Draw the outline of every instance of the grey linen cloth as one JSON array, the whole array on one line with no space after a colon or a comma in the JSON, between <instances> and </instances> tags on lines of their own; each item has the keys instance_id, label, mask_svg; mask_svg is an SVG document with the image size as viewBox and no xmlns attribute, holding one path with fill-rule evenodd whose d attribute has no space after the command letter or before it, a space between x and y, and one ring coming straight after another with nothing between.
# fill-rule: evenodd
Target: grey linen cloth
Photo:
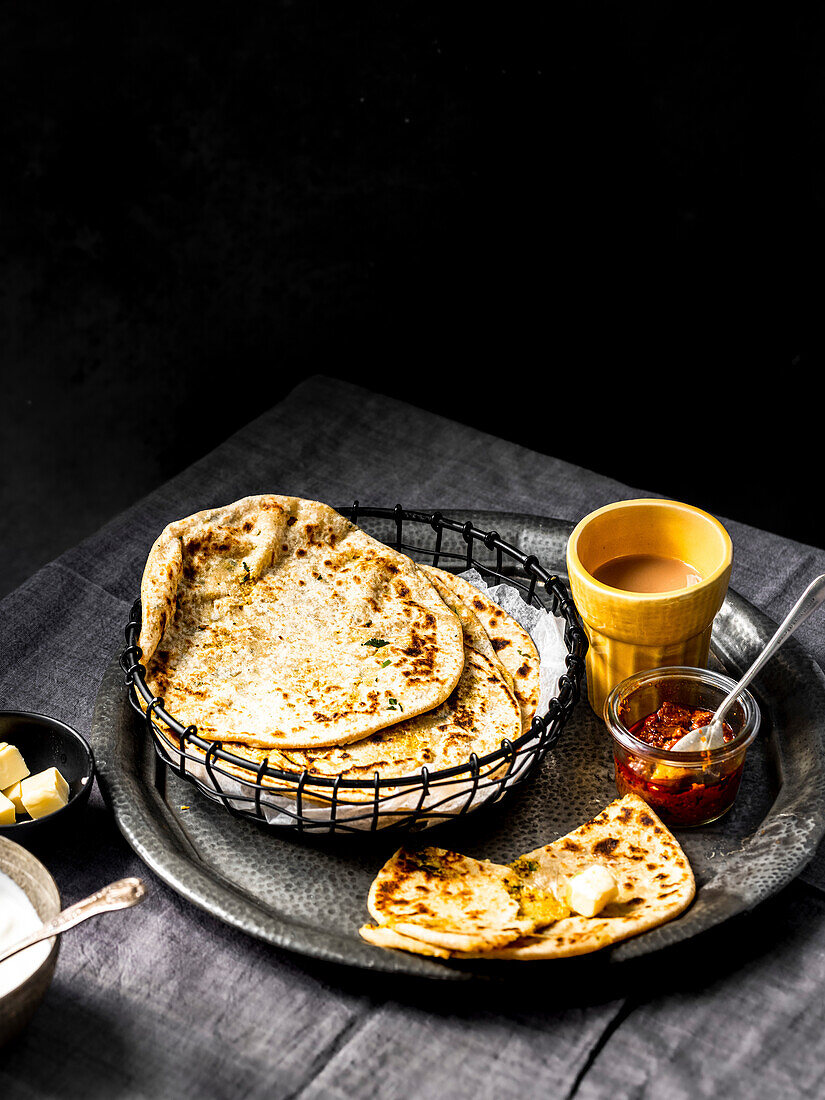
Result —
<instances>
[{"instance_id":1,"label":"grey linen cloth","mask_svg":"<svg viewBox=\"0 0 825 1100\"><path fill-rule=\"evenodd\" d=\"M648 966L628 988L613 984L558 986L551 970L530 969L519 991L403 986L275 950L199 911L160 882L127 846L96 789L79 832L37 852L55 876L65 905L122 875L141 874L151 885L152 899L129 913L93 921L64 937L55 981L31 1025L16 1044L0 1053L0 1097L348 1098L571 1097L823 1096L825 1087L825 862L819 855L797 882L736 926L681 954L679 966ZM655 495L655 486L628 486L354 386L316 376L198 462L32 577L0 604L0 706L55 714L88 735L99 681L118 646L150 544L167 521L259 491L299 495L336 504L506 510L577 520L595 507L632 495ZM811 578L825 571L825 553L722 518L733 537L735 557L732 587L777 621ZM812 619L797 633L798 641L821 666L825 663L822 622Z\"/></svg>"}]
</instances>

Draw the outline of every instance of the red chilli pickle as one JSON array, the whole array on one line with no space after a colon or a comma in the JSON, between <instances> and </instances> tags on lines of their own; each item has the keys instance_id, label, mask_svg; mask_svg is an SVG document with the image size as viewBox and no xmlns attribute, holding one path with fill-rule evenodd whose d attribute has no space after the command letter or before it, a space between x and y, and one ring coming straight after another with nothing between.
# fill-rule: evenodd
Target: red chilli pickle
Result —
<instances>
[{"instance_id":1,"label":"red chilli pickle","mask_svg":"<svg viewBox=\"0 0 825 1100\"><path fill-rule=\"evenodd\" d=\"M706 824L720 818L734 803L740 786L747 748L759 726L758 710L751 696L729 722L724 722L724 744L708 751L685 754L670 751L675 743L690 730L708 724L727 690L723 682L710 698L702 698L701 681L712 676L724 682L727 678L706 671L679 668L656 670L642 675L650 679L639 688L639 678L632 678L615 688L606 704L606 720L613 737L616 787L620 795L635 793L652 807L666 825L687 827ZM669 674L663 680L660 692L656 691L655 673ZM685 696L678 701L671 697L659 702L655 695ZM680 674L690 673L686 685L679 681Z\"/></svg>"}]
</instances>

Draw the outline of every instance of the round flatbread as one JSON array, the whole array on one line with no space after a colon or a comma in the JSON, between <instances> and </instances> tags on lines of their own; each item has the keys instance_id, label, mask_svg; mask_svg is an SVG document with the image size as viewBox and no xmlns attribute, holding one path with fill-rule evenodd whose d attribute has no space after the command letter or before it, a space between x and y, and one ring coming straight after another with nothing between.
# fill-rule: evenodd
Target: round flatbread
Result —
<instances>
[{"instance_id":1,"label":"round flatbread","mask_svg":"<svg viewBox=\"0 0 825 1100\"><path fill-rule=\"evenodd\" d=\"M474 753L481 757L499 748L503 739L514 739L520 732L520 713L504 679L490 660L468 648L461 680L450 697L433 710L398 723L354 743L322 750L293 750L270 755L270 763L276 767L301 771L306 768L310 774L357 779L372 778L377 770L382 780L415 774L425 765L432 772L466 763ZM357 792L347 791L347 798ZM280 764L275 756L284 758Z\"/></svg>"},{"instance_id":2,"label":"round flatbread","mask_svg":"<svg viewBox=\"0 0 825 1100\"><path fill-rule=\"evenodd\" d=\"M446 701L429 712L404 720L355 742L340 746L315 749L273 751L235 743L224 743L224 750L249 761L254 770L264 761L274 768L295 773L307 771L308 775L372 780L377 771L381 781L418 774L424 765L431 773L467 763L473 753L482 757L498 749L504 739L513 740L521 731L521 718L518 706L497 664L467 647L461 680ZM340 796L348 802L372 800L375 796L371 788L347 788ZM264 785L281 786L280 782L264 776ZM391 793L395 788L382 788L382 797ZM222 767L232 770L232 766L222 762Z\"/></svg>"},{"instance_id":3,"label":"round flatbread","mask_svg":"<svg viewBox=\"0 0 825 1100\"><path fill-rule=\"evenodd\" d=\"M203 738L270 748L304 748L345 744L440 705L458 684L465 663L462 624L410 559L375 540L325 504L292 497L265 495L245 498L227 507L204 511L167 525L151 549L141 584L142 625L139 639L148 687L182 725L195 725Z\"/></svg>"},{"instance_id":4,"label":"round flatbread","mask_svg":"<svg viewBox=\"0 0 825 1100\"><path fill-rule=\"evenodd\" d=\"M421 569L433 582L450 591L473 613L483 628L499 660L511 678L513 689L521 709L523 731L528 730L536 713L539 701L540 683L540 658L535 644L527 631L488 596L465 579L435 567L422 565Z\"/></svg>"},{"instance_id":5,"label":"round flatbread","mask_svg":"<svg viewBox=\"0 0 825 1100\"><path fill-rule=\"evenodd\" d=\"M459 606L465 649L464 667L457 686L446 700L428 712L401 720L402 709L398 707L399 720L395 724L346 745L303 749L274 750L235 742L223 742L222 749L246 761L256 773L261 764L298 775L306 770L309 777L317 776L372 780L377 771L382 780L417 775L425 765L431 773L468 763L472 754L483 757L499 748L505 739L512 741L521 733L521 713L509 681L491 646L485 655L473 648L482 638L490 643L472 611ZM349 788L339 796L347 802L374 800L373 788ZM220 769L249 780L249 774L228 761L220 761ZM290 789L283 781L264 775L262 785ZM191 743L187 748L190 754L200 758L205 754ZM382 787L382 797L392 793L394 788ZM168 736L179 747L173 733Z\"/></svg>"}]
</instances>

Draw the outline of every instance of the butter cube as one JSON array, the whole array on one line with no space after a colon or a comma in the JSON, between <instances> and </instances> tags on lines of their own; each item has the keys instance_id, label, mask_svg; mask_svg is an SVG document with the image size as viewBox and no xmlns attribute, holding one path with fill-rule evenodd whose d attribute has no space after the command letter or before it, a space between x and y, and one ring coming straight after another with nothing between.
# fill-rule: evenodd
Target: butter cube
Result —
<instances>
[{"instance_id":1,"label":"butter cube","mask_svg":"<svg viewBox=\"0 0 825 1100\"><path fill-rule=\"evenodd\" d=\"M618 896L618 889L616 881L611 873L604 866L596 864L588 867L570 879L568 889L568 901L570 908L581 915L593 917Z\"/></svg>"},{"instance_id":2,"label":"butter cube","mask_svg":"<svg viewBox=\"0 0 825 1100\"><path fill-rule=\"evenodd\" d=\"M0 792L26 777L30 774L21 754L16 747L5 742L0 742Z\"/></svg>"},{"instance_id":3,"label":"butter cube","mask_svg":"<svg viewBox=\"0 0 825 1100\"><path fill-rule=\"evenodd\" d=\"M21 782L18 782L2 791L3 795L13 803L17 813L24 813L26 812L21 799Z\"/></svg>"},{"instance_id":4,"label":"butter cube","mask_svg":"<svg viewBox=\"0 0 825 1100\"><path fill-rule=\"evenodd\" d=\"M53 767L22 780L21 786L21 800L26 811L32 818L41 818L59 809L67 803L69 795L68 785L57 768Z\"/></svg>"},{"instance_id":5,"label":"butter cube","mask_svg":"<svg viewBox=\"0 0 825 1100\"><path fill-rule=\"evenodd\" d=\"M0 825L7 825L14 824L16 820L16 812L14 803L10 800L0 793Z\"/></svg>"}]
</instances>

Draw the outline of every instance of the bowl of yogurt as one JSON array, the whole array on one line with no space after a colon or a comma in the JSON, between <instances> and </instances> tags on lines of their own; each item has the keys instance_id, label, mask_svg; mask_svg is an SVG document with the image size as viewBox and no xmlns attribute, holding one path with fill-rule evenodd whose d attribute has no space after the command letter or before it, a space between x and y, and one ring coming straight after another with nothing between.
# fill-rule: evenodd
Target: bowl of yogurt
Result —
<instances>
[{"instance_id":1,"label":"bowl of yogurt","mask_svg":"<svg viewBox=\"0 0 825 1100\"><path fill-rule=\"evenodd\" d=\"M11 946L60 912L60 897L56 883L46 868L26 849L14 842L0 837L0 948ZM59 947L59 937L54 937L30 947L0 963L0 1047L18 1035L29 1021L42 1000L51 982L56 965Z\"/></svg>"}]
</instances>

